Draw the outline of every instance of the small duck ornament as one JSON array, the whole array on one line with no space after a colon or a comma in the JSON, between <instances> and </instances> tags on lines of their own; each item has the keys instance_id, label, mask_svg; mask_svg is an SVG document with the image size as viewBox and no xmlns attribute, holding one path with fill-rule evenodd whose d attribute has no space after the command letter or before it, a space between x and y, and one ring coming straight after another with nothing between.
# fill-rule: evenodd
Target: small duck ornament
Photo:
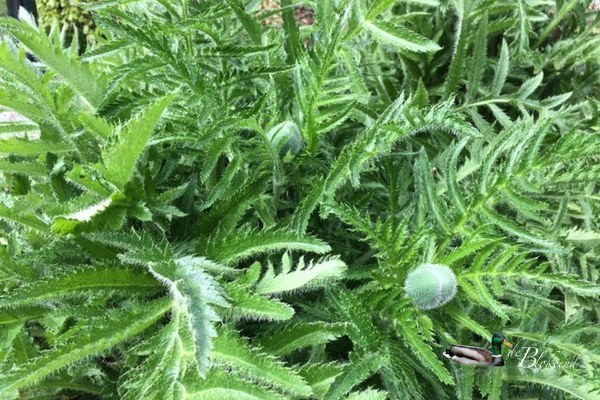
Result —
<instances>
[{"instance_id":1,"label":"small duck ornament","mask_svg":"<svg viewBox=\"0 0 600 400\"><path fill-rule=\"evenodd\" d=\"M502 333L494 333L492 337L491 344L492 351L480 347L476 347L460 345L452 345L451 348L444 351L443 355L451 360L464 365L493 367L494 366L503 366L504 362L501 350L503 344L512 349L512 344L508 342Z\"/></svg>"}]
</instances>

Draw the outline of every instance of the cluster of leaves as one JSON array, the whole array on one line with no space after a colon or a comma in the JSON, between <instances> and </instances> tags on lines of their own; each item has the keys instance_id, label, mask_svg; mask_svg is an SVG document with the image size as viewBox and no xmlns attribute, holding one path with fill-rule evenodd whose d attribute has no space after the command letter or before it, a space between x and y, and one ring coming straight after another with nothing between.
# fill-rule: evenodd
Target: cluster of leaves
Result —
<instances>
[{"instance_id":1,"label":"cluster of leaves","mask_svg":"<svg viewBox=\"0 0 600 400\"><path fill-rule=\"evenodd\" d=\"M600 17L584 1L395 0L314 1L302 5L315 10L315 24L297 25L291 0L269 13L238 1L102 0L89 5L105 36L81 55L76 40L65 44L64 29L45 33L29 18L0 20L0 106L23 115L23 122L0 123L0 356L0 398L201 399L298 399L561 398L599 399L599 290L600 140ZM507 358L505 368L475 370L445 363L439 353L450 343L485 344L494 330L544 349L557 368L518 369L519 359ZM456 276L458 291L453 301L433 310L420 310L403 290L408 272L424 263L448 265ZM279 12L282 23L262 23Z\"/></svg>"}]
</instances>

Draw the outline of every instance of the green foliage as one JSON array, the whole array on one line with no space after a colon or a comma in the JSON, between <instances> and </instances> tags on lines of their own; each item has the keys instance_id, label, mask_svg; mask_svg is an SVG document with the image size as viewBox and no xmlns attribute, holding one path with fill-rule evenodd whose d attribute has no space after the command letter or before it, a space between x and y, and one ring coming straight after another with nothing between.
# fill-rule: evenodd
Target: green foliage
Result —
<instances>
[{"instance_id":1,"label":"green foliage","mask_svg":"<svg viewBox=\"0 0 600 400\"><path fill-rule=\"evenodd\" d=\"M219 336L216 340L215 350L213 352L214 361L219 364L223 364L232 368L234 373L238 373L272 386L277 387L284 391L296 396L309 396L312 392L309 386L305 383L303 378L294 371L286 367L273 357L265 353L262 353L245 345L242 340L231 332L221 332Z\"/></svg>"},{"instance_id":2,"label":"green foliage","mask_svg":"<svg viewBox=\"0 0 600 400\"><path fill-rule=\"evenodd\" d=\"M75 363L96 354L99 354L132 337L150 326L169 309L170 303L165 300L158 300L154 304L150 303L136 304L115 312L109 312L107 316L89 321L97 323L84 326L79 325L76 334L67 334L65 338L60 338L53 349L40 352L38 356L24 363L15 363L14 368L5 370L0 381L0 390L6 394L15 393L17 389L32 385L62 368Z\"/></svg>"},{"instance_id":3,"label":"green foliage","mask_svg":"<svg viewBox=\"0 0 600 400\"><path fill-rule=\"evenodd\" d=\"M104 175L120 189L130 180L137 162L148 142L152 133L154 127L160 118L165 109L171 101L171 97L167 96L147 108L134 119L130 120L123 126L115 139L116 143L109 146L103 150L102 157L104 165Z\"/></svg>"},{"instance_id":4,"label":"green foliage","mask_svg":"<svg viewBox=\"0 0 600 400\"><path fill-rule=\"evenodd\" d=\"M272 265L269 266L261 280L256 284L255 289L257 293L267 294L278 293L282 293L323 286L333 278L341 278L346 270L346 266L340 259L326 259L314 264L311 262L308 266L301 257L299 264L294 271L291 271L292 265L286 252L282 260L281 273L276 274Z\"/></svg>"},{"instance_id":5,"label":"green foliage","mask_svg":"<svg viewBox=\"0 0 600 400\"><path fill-rule=\"evenodd\" d=\"M23 23L19 23L15 20L11 19L3 19L0 25L1 28L9 29L11 34L23 44L27 48L43 61L46 66L51 69L63 78L66 83L86 100L94 107L98 106L104 89L103 85L104 77L96 75L88 66L77 61L71 54L57 46L56 39L42 35L33 27ZM29 88L39 90L38 78L32 76L31 80L34 86Z\"/></svg>"},{"instance_id":6,"label":"green foliage","mask_svg":"<svg viewBox=\"0 0 600 400\"><path fill-rule=\"evenodd\" d=\"M261 2L226 1L108 0L86 4L102 34L83 49L69 27L6 19L0 23L0 398L181 399L346 399L350 400L552 398L599 399L599 261L600 57L599 14L582 1L357 1L281 2L282 9L261 9ZM493 332L501 332L517 346L502 368L474 369L451 363L440 354L453 343L485 347ZM536 369L519 366L528 345L548 357Z\"/></svg>"}]
</instances>

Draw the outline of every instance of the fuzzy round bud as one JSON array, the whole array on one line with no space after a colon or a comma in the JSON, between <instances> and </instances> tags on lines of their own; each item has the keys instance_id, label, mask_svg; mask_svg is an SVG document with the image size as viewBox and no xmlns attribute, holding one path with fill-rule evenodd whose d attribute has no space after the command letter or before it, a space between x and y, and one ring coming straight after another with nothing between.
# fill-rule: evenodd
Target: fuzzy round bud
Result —
<instances>
[{"instance_id":1,"label":"fuzzy round bud","mask_svg":"<svg viewBox=\"0 0 600 400\"><path fill-rule=\"evenodd\" d=\"M447 266L439 264L423 264L418 267L409 273L405 282L404 288L409 297L412 299L416 307L423 310L435 309L444 305L453 299L456 294L457 288L457 280L453 271Z\"/></svg>"},{"instance_id":2,"label":"fuzzy round bud","mask_svg":"<svg viewBox=\"0 0 600 400\"><path fill-rule=\"evenodd\" d=\"M303 140L299 127L292 121L285 121L272 127L265 135L274 148L278 151L281 156L285 156L289 152L293 155L299 154L303 146Z\"/></svg>"}]
</instances>

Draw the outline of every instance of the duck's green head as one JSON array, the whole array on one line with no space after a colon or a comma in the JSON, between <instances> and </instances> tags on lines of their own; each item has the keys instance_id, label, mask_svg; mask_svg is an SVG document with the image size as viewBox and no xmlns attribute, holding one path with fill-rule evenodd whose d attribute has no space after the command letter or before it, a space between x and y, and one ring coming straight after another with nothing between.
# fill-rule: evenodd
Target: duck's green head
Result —
<instances>
[{"instance_id":1,"label":"duck's green head","mask_svg":"<svg viewBox=\"0 0 600 400\"><path fill-rule=\"evenodd\" d=\"M494 333L492 337L491 344L492 342L492 353L495 355L501 355L501 347L502 345L506 345L507 347L512 348L512 344L506 340L506 339L503 334L499 333Z\"/></svg>"}]
</instances>

